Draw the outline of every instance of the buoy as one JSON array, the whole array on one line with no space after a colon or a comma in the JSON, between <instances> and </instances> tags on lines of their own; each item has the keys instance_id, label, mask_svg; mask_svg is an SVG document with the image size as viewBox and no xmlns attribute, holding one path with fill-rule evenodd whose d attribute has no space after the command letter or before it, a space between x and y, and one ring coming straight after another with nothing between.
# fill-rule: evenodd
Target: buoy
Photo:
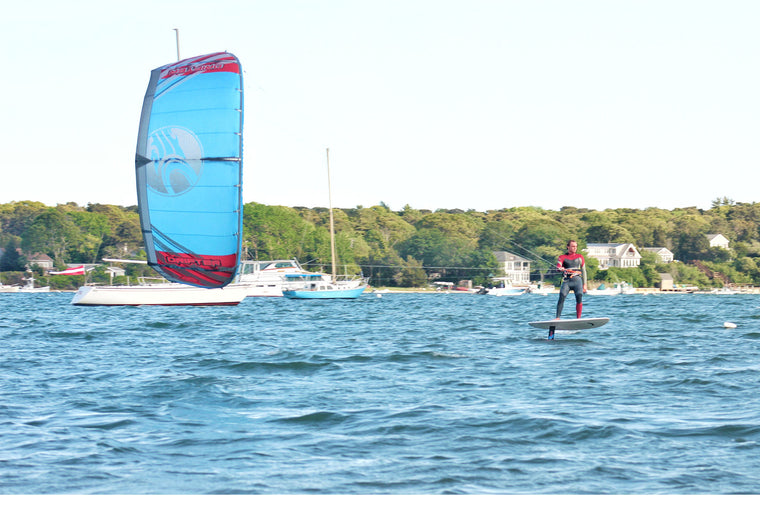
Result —
<instances>
[{"instance_id":1,"label":"buoy","mask_svg":"<svg viewBox=\"0 0 760 507\"><path fill-rule=\"evenodd\" d=\"M735 323L729 322L724 322L723 327L726 328L731 328L729 329L737 328L737 326Z\"/></svg>"}]
</instances>

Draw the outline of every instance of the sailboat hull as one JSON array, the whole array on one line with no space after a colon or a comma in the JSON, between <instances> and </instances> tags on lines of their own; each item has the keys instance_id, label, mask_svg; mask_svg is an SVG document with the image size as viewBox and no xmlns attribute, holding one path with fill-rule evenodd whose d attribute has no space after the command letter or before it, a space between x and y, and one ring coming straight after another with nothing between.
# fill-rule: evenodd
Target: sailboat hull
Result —
<instances>
[{"instance_id":1,"label":"sailboat hull","mask_svg":"<svg viewBox=\"0 0 760 507\"><path fill-rule=\"evenodd\" d=\"M283 296L292 299L353 299L357 298L363 293L367 286L359 286L361 287L350 289L339 289L317 290L283 290Z\"/></svg>"},{"instance_id":2,"label":"sailboat hull","mask_svg":"<svg viewBox=\"0 0 760 507\"><path fill-rule=\"evenodd\" d=\"M135 306L150 305L173 306L179 305L202 306L230 306L237 305L247 296L247 288L231 285L224 288L207 289L181 284L159 284L155 285L131 286L85 286L80 288L70 304L78 306Z\"/></svg>"}]
</instances>

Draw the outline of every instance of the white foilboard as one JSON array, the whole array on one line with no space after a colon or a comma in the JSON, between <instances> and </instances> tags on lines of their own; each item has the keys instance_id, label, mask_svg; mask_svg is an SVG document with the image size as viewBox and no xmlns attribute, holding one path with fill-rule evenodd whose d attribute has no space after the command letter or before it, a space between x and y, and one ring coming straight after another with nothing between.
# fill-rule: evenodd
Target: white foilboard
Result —
<instances>
[{"instance_id":1,"label":"white foilboard","mask_svg":"<svg viewBox=\"0 0 760 507\"><path fill-rule=\"evenodd\" d=\"M529 325L537 328L546 329L554 328L556 330L582 330L600 327L609 322L610 318L583 318L579 319L565 319L529 322Z\"/></svg>"}]
</instances>

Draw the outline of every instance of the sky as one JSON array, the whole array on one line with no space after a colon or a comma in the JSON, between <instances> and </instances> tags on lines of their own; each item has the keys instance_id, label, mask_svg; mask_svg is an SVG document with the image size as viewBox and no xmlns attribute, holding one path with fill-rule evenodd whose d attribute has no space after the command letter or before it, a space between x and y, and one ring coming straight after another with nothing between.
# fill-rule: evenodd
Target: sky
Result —
<instances>
[{"instance_id":1,"label":"sky","mask_svg":"<svg viewBox=\"0 0 760 507\"><path fill-rule=\"evenodd\" d=\"M391 208L490 210L523 206L592 208L709 208L717 197L748 203L760 201L760 2L753 0L374 0L226 0L10 1L0 18L2 58L0 144L0 203L30 200L52 205L65 202L135 205L134 156L140 111L151 70L177 60L177 33L181 58L219 51L233 52L244 69L244 201L274 205L319 207L328 206L326 148L329 152L333 206L347 208L385 204Z\"/></svg>"}]
</instances>

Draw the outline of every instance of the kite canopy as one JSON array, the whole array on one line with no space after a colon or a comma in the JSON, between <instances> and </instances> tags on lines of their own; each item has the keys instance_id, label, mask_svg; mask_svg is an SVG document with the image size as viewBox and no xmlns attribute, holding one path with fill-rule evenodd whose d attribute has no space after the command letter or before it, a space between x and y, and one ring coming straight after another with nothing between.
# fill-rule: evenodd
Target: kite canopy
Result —
<instances>
[{"instance_id":1,"label":"kite canopy","mask_svg":"<svg viewBox=\"0 0 760 507\"><path fill-rule=\"evenodd\" d=\"M135 163L139 212L148 263L168 280L208 288L225 286L233 280L240 260L242 224L242 152L243 96L241 67L237 57L228 53L216 53L182 60L153 70L144 100L139 130Z\"/></svg>"}]
</instances>

